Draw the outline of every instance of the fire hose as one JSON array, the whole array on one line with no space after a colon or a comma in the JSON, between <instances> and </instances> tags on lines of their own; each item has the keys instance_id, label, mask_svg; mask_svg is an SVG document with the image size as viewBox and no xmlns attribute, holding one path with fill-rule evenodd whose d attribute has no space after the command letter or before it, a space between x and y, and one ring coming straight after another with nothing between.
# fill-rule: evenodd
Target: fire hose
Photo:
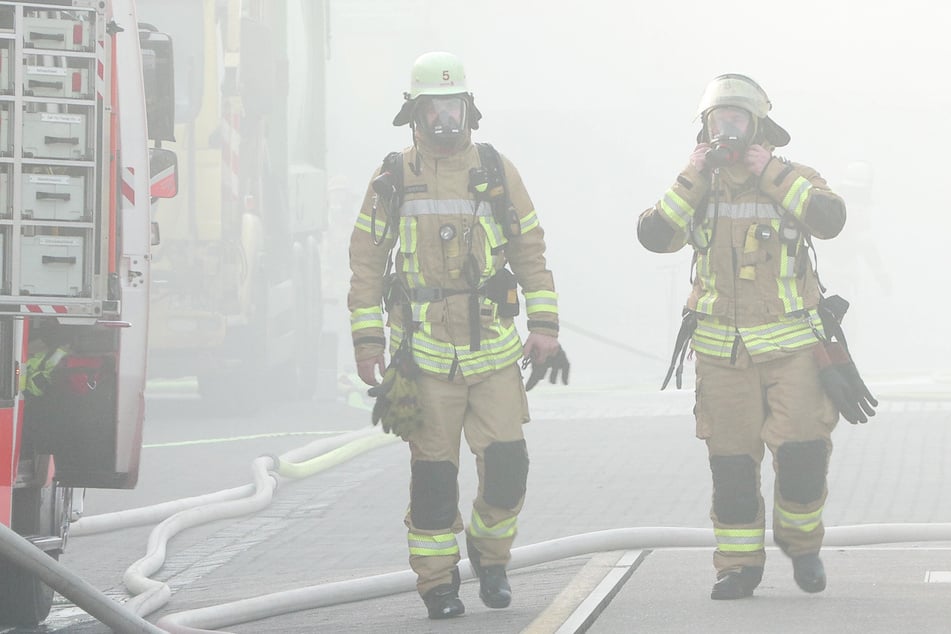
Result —
<instances>
[{"instance_id":1,"label":"fire hose","mask_svg":"<svg viewBox=\"0 0 951 634\"><path fill-rule=\"evenodd\" d=\"M38 578L98 620L120 632L164 632L193 634L288 613L410 591L415 588L415 573L404 571L307 587L166 615L153 625L143 618L164 606L172 595L166 584L148 578L164 564L167 542L182 530L211 521L247 515L267 507L281 478L301 479L316 474L397 439L371 428L329 439L323 439L278 456L263 456L252 461L253 483L207 495L187 498L154 506L89 517L72 524L72 535L84 535L159 522L150 534L147 554L129 567L122 578L133 597L125 606L113 601L8 528L0 526L0 556L35 573ZM603 530L538 543L512 549L511 570L593 553L624 550L715 546L711 530L702 528L640 527ZM951 541L951 524L873 524L827 528L824 544L832 547L914 542ZM466 559L460 565L462 580L475 577Z\"/></svg>"}]
</instances>

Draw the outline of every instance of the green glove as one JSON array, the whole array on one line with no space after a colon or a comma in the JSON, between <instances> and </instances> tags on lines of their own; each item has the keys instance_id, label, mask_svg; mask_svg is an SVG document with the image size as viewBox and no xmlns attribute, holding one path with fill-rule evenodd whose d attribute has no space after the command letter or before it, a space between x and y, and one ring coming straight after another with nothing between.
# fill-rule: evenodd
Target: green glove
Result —
<instances>
[{"instance_id":1,"label":"green glove","mask_svg":"<svg viewBox=\"0 0 951 634\"><path fill-rule=\"evenodd\" d=\"M385 371L381 384L368 389L368 395L377 398L371 413L372 425L381 424L384 432L393 434L405 440L421 425L423 415L418 386L415 380L418 370L414 371L395 360Z\"/></svg>"}]
</instances>

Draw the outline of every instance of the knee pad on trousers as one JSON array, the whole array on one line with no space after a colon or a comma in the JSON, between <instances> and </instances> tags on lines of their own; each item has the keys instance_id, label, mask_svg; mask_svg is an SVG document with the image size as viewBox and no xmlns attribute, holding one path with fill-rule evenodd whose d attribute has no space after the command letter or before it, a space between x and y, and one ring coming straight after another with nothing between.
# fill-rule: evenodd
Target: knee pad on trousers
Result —
<instances>
[{"instance_id":1,"label":"knee pad on trousers","mask_svg":"<svg viewBox=\"0 0 951 634\"><path fill-rule=\"evenodd\" d=\"M786 442L779 446L777 453L777 478L779 491L783 499L797 503L806 504L818 500L825 490L828 452L825 440L818 439L804 442Z\"/></svg>"},{"instance_id":2,"label":"knee pad on trousers","mask_svg":"<svg viewBox=\"0 0 951 634\"><path fill-rule=\"evenodd\" d=\"M749 524L756 520L759 509L759 500L756 487L755 462L749 455L735 455L733 456L711 456L710 460L713 482L713 507L718 521L725 524Z\"/></svg>"},{"instance_id":3,"label":"knee pad on trousers","mask_svg":"<svg viewBox=\"0 0 951 634\"><path fill-rule=\"evenodd\" d=\"M516 441L504 442L494 442L487 447L483 455L484 465L484 483L483 498L489 505L506 509L514 509L525 495L529 462L525 439Z\"/></svg>"},{"instance_id":4,"label":"knee pad on trousers","mask_svg":"<svg viewBox=\"0 0 951 634\"><path fill-rule=\"evenodd\" d=\"M453 463L446 461L417 461L412 464L410 513L413 526L418 529L433 530L450 528L456 519L458 511L457 468Z\"/></svg>"}]
</instances>

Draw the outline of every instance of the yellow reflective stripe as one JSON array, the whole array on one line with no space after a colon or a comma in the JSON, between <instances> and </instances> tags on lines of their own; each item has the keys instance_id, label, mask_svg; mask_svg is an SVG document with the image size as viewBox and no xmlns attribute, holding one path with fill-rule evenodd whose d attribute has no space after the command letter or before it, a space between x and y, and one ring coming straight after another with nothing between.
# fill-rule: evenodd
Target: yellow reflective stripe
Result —
<instances>
[{"instance_id":1,"label":"yellow reflective stripe","mask_svg":"<svg viewBox=\"0 0 951 634\"><path fill-rule=\"evenodd\" d=\"M372 233L373 221L370 215L361 212L358 216L355 224L355 228L364 231L368 233ZM382 229L385 225L385 221L381 224L381 219L378 215L377 220L378 233L382 233Z\"/></svg>"},{"instance_id":2,"label":"yellow reflective stripe","mask_svg":"<svg viewBox=\"0 0 951 634\"><path fill-rule=\"evenodd\" d=\"M411 288L420 287L426 284L422 274L418 257L416 252L418 244L417 217L400 217L400 255L402 259L402 268L407 284Z\"/></svg>"},{"instance_id":3,"label":"yellow reflective stripe","mask_svg":"<svg viewBox=\"0 0 951 634\"><path fill-rule=\"evenodd\" d=\"M718 550L726 552L752 552L764 549L765 533L764 529L737 529L715 528L714 531L717 542L717 546Z\"/></svg>"},{"instance_id":4,"label":"yellow reflective stripe","mask_svg":"<svg viewBox=\"0 0 951 634\"><path fill-rule=\"evenodd\" d=\"M474 508L468 529L469 534L475 537L494 539L503 539L515 536L517 528L517 515L501 521L493 526L486 525L484 521Z\"/></svg>"},{"instance_id":5,"label":"yellow reflective stripe","mask_svg":"<svg viewBox=\"0 0 951 634\"><path fill-rule=\"evenodd\" d=\"M815 511L807 513L797 513L789 512L777 505L776 508L781 527L797 530L803 532L810 532L814 530L821 524L823 507L821 507Z\"/></svg>"},{"instance_id":6,"label":"yellow reflective stripe","mask_svg":"<svg viewBox=\"0 0 951 634\"><path fill-rule=\"evenodd\" d=\"M431 306L432 302L411 302L410 304L412 312L413 321L420 322L428 321L428 311Z\"/></svg>"},{"instance_id":7,"label":"yellow reflective stripe","mask_svg":"<svg viewBox=\"0 0 951 634\"><path fill-rule=\"evenodd\" d=\"M760 326L734 328L716 319L710 318L699 320L691 342L694 351L721 358L727 358L731 356L733 342L737 331L751 356L776 351L793 351L813 344L817 341L813 328L822 332L817 311L813 309L802 317L785 318Z\"/></svg>"},{"instance_id":8,"label":"yellow reflective stripe","mask_svg":"<svg viewBox=\"0 0 951 634\"><path fill-rule=\"evenodd\" d=\"M785 312L789 313L804 308L804 300L799 292L795 274L797 244L791 245L783 242L781 250L779 278L776 280L779 299L783 302Z\"/></svg>"},{"instance_id":9,"label":"yellow reflective stripe","mask_svg":"<svg viewBox=\"0 0 951 634\"><path fill-rule=\"evenodd\" d=\"M714 328L712 324L707 324L705 320L700 320L692 338L691 346L694 351L716 357L723 358L729 358L731 355L734 334L732 330L722 330Z\"/></svg>"},{"instance_id":10,"label":"yellow reflective stripe","mask_svg":"<svg viewBox=\"0 0 951 634\"><path fill-rule=\"evenodd\" d=\"M660 202L660 211L675 224L680 230L685 230L695 212L693 208L670 188L665 194L663 198Z\"/></svg>"},{"instance_id":11,"label":"yellow reflective stripe","mask_svg":"<svg viewBox=\"0 0 951 634\"><path fill-rule=\"evenodd\" d=\"M413 357L418 366L425 371L436 374L448 374L452 367L454 360L458 358L458 369L464 376L473 376L507 367L517 362L522 356L522 345L514 324L508 327L498 325L494 328L500 332L499 336L481 340L480 352L470 352L467 346L456 346L431 337L429 324L423 323L418 331L413 334ZM402 341L403 331L402 327L391 326L391 349L397 349Z\"/></svg>"},{"instance_id":12,"label":"yellow reflective stripe","mask_svg":"<svg viewBox=\"0 0 951 634\"><path fill-rule=\"evenodd\" d=\"M794 350L812 344L817 340L808 319L804 317L793 321L783 321L752 328L740 328L739 332L750 354L754 355L776 350Z\"/></svg>"},{"instance_id":13,"label":"yellow reflective stripe","mask_svg":"<svg viewBox=\"0 0 951 634\"><path fill-rule=\"evenodd\" d=\"M541 290L539 291L524 292L524 296L526 301L526 311L528 316L539 312L558 313L557 301L558 295L553 291Z\"/></svg>"},{"instance_id":14,"label":"yellow reflective stripe","mask_svg":"<svg viewBox=\"0 0 951 634\"><path fill-rule=\"evenodd\" d=\"M454 359L458 358L459 370L466 376L476 375L506 367L516 362L521 356L522 346L514 325L507 328L500 327L501 333L498 337L482 339L479 352L470 352L468 346L454 346L418 332L413 337L414 358L422 369L437 373L448 372Z\"/></svg>"},{"instance_id":15,"label":"yellow reflective stripe","mask_svg":"<svg viewBox=\"0 0 951 634\"><path fill-rule=\"evenodd\" d=\"M782 204L783 208L790 212L797 218L801 218L804 210L806 200L811 189L812 185L808 180L799 175L793 183L783 200Z\"/></svg>"},{"instance_id":16,"label":"yellow reflective stripe","mask_svg":"<svg viewBox=\"0 0 951 634\"><path fill-rule=\"evenodd\" d=\"M495 257L492 252L495 248L500 247L507 242L500 226L491 217L480 217L479 222L485 233L486 239L483 246L484 250L484 257L485 265L481 275L481 281L490 278L495 272Z\"/></svg>"},{"instance_id":17,"label":"yellow reflective stripe","mask_svg":"<svg viewBox=\"0 0 951 634\"><path fill-rule=\"evenodd\" d=\"M384 322L382 310L378 307L356 309L350 313L351 332L369 328L384 328Z\"/></svg>"},{"instance_id":18,"label":"yellow reflective stripe","mask_svg":"<svg viewBox=\"0 0 951 634\"><path fill-rule=\"evenodd\" d=\"M434 535L428 535L418 534L410 532L408 535L408 541L409 551L411 555L429 556L447 556L459 554L459 547L454 534L449 533Z\"/></svg>"},{"instance_id":19,"label":"yellow reflective stripe","mask_svg":"<svg viewBox=\"0 0 951 634\"><path fill-rule=\"evenodd\" d=\"M697 305L697 311L706 314L712 314L714 305L718 298L719 294L716 289L716 275L712 270L710 258L708 254L698 253L697 266L697 276L704 293L699 297Z\"/></svg>"},{"instance_id":20,"label":"yellow reflective stripe","mask_svg":"<svg viewBox=\"0 0 951 634\"><path fill-rule=\"evenodd\" d=\"M535 210L533 210L520 219L520 234L524 234L539 226L539 221Z\"/></svg>"}]
</instances>

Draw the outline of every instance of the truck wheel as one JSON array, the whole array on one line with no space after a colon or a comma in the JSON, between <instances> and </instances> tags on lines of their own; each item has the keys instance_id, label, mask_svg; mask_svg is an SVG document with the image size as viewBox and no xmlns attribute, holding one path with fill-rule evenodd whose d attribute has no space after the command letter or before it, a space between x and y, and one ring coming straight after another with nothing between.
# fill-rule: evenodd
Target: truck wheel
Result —
<instances>
[{"instance_id":1,"label":"truck wheel","mask_svg":"<svg viewBox=\"0 0 951 634\"><path fill-rule=\"evenodd\" d=\"M37 625L48 616L52 604L53 590L32 573L6 562L0 562L0 622L12 625L30 627ZM13 529L19 534L26 536L62 536L58 525L62 510L63 489L51 487L15 489L13 493ZM55 560L59 559L60 549L46 552Z\"/></svg>"}]
</instances>

